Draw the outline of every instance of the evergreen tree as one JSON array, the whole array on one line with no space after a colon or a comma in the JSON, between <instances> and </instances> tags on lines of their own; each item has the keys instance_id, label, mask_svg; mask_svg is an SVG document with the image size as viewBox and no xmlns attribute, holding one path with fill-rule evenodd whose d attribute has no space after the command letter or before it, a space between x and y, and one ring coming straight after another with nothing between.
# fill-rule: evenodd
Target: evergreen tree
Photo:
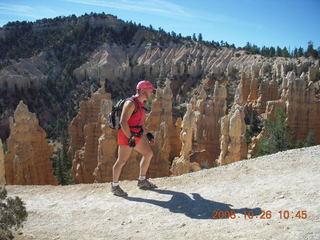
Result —
<instances>
[{"instance_id":1,"label":"evergreen tree","mask_svg":"<svg viewBox=\"0 0 320 240\"><path fill-rule=\"evenodd\" d=\"M286 121L287 116L282 109L276 109L275 114L275 120L270 120L268 119L264 121L265 134L258 142L258 150L256 156L260 156L275 153L281 151L287 150L290 148L291 140L291 131Z\"/></svg>"},{"instance_id":2,"label":"evergreen tree","mask_svg":"<svg viewBox=\"0 0 320 240\"><path fill-rule=\"evenodd\" d=\"M308 43L307 51L305 52L305 56L308 57L310 56L316 58L318 57L318 52L314 49L313 44L312 40L311 42L310 40Z\"/></svg>"},{"instance_id":3,"label":"evergreen tree","mask_svg":"<svg viewBox=\"0 0 320 240\"><path fill-rule=\"evenodd\" d=\"M196 35L197 34L193 33L192 38L193 41L197 41Z\"/></svg>"},{"instance_id":4,"label":"evergreen tree","mask_svg":"<svg viewBox=\"0 0 320 240\"><path fill-rule=\"evenodd\" d=\"M202 34L200 32L198 35L198 41L202 42L203 40Z\"/></svg>"},{"instance_id":5,"label":"evergreen tree","mask_svg":"<svg viewBox=\"0 0 320 240\"><path fill-rule=\"evenodd\" d=\"M282 50L282 56L285 57L289 57L289 53L286 47L285 46Z\"/></svg>"},{"instance_id":6,"label":"evergreen tree","mask_svg":"<svg viewBox=\"0 0 320 240\"><path fill-rule=\"evenodd\" d=\"M277 45L276 56L281 57L282 55L282 49L278 46Z\"/></svg>"},{"instance_id":7,"label":"evergreen tree","mask_svg":"<svg viewBox=\"0 0 320 240\"><path fill-rule=\"evenodd\" d=\"M275 55L275 48L274 47L270 47L269 56L270 57L274 57Z\"/></svg>"},{"instance_id":8,"label":"evergreen tree","mask_svg":"<svg viewBox=\"0 0 320 240\"><path fill-rule=\"evenodd\" d=\"M62 146L56 151L54 156L52 159L53 163L54 173L57 179L59 184L63 185L72 184L74 183L71 174L70 170L71 172L72 163L68 156L67 151L68 144L67 141L67 134L64 130L61 134L60 139Z\"/></svg>"},{"instance_id":9,"label":"evergreen tree","mask_svg":"<svg viewBox=\"0 0 320 240\"><path fill-rule=\"evenodd\" d=\"M16 230L24 226L22 223L27 219L28 214L26 210L24 202L18 197L13 198L9 197L7 197L7 191L4 186L0 186L0 239L3 240L10 240L14 238L11 231L14 229Z\"/></svg>"},{"instance_id":10,"label":"evergreen tree","mask_svg":"<svg viewBox=\"0 0 320 240\"><path fill-rule=\"evenodd\" d=\"M247 41L245 48L244 46L244 50L249 51L250 51L250 50L252 46L249 41L248 43Z\"/></svg>"},{"instance_id":11,"label":"evergreen tree","mask_svg":"<svg viewBox=\"0 0 320 240\"><path fill-rule=\"evenodd\" d=\"M255 54L259 54L260 52L260 50L258 46L253 44L251 50L252 53Z\"/></svg>"},{"instance_id":12,"label":"evergreen tree","mask_svg":"<svg viewBox=\"0 0 320 240\"><path fill-rule=\"evenodd\" d=\"M293 52L293 56L296 57L298 57L298 49L296 47Z\"/></svg>"},{"instance_id":13,"label":"evergreen tree","mask_svg":"<svg viewBox=\"0 0 320 240\"><path fill-rule=\"evenodd\" d=\"M301 47L299 47L297 54L298 57L302 57L304 54L303 48Z\"/></svg>"},{"instance_id":14,"label":"evergreen tree","mask_svg":"<svg viewBox=\"0 0 320 240\"><path fill-rule=\"evenodd\" d=\"M264 45L261 49L261 55L266 56L270 55L269 54L269 49L265 46Z\"/></svg>"}]
</instances>

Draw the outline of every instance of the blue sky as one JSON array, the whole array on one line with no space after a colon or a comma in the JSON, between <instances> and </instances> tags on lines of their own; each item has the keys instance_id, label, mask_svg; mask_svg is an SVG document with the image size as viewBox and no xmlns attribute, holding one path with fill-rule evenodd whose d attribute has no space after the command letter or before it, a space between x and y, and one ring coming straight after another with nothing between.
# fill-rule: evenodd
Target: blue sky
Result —
<instances>
[{"instance_id":1,"label":"blue sky","mask_svg":"<svg viewBox=\"0 0 320 240\"><path fill-rule=\"evenodd\" d=\"M115 15L124 20L128 20L148 26L151 24L156 30L160 27L167 31L174 31L185 36L202 33L204 40L226 41L237 46L244 46L248 41L259 46L276 46L293 48L301 46L305 48L310 40L314 43L315 48L320 47L320 0L194 0L77 0L56 0L52 1L44 0L0 0L0 27L10 21L33 21L43 18L52 18L58 16L67 16L73 14L77 16L92 12L100 13L104 12Z\"/></svg>"}]
</instances>

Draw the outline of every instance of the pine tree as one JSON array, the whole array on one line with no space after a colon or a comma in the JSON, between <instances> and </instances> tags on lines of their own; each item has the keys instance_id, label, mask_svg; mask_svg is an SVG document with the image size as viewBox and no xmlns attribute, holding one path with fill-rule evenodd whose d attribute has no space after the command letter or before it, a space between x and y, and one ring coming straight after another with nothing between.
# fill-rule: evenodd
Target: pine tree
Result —
<instances>
[{"instance_id":1,"label":"pine tree","mask_svg":"<svg viewBox=\"0 0 320 240\"><path fill-rule=\"evenodd\" d=\"M277 45L276 56L281 57L282 55L282 49L278 46Z\"/></svg>"},{"instance_id":2,"label":"pine tree","mask_svg":"<svg viewBox=\"0 0 320 240\"><path fill-rule=\"evenodd\" d=\"M299 47L297 55L298 57L302 57L304 54L303 48L301 47Z\"/></svg>"},{"instance_id":3,"label":"pine tree","mask_svg":"<svg viewBox=\"0 0 320 240\"><path fill-rule=\"evenodd\" d=\"M305 52L305 56L308 57L310 56L316 58L318 57L318 53L313 47L313 43L314 42L310 41L308 43L307 51Z\"/></svg>"},{"instance_id":4,"label":"pine tree","mask_svg":"<svg viewBox=\"0 0 320 240\"><path fill-rule=\"evenodd\" d=\"M202 42L203 40L202 34L200 32L198 35L198 41Z\"/></svg>"},{"instance_id":5,"label":"pine tree","mask_svg":"<svg viewBox=\"0 0 320 240\"><path fill-rule=\"evenodd\" d=\"M197 41L196 34L194 32L192 38L193 41Z\"/></svg>"},{"instance_id":6,"label":"pine tree","mask_svg":"<svg viewBox=\"0 0 320 240\"><path fill-rule=\"evenodd\" d=\"M285 46L282 50L282 56L285 57L289 57L289 53L286 47Z\"/></svg>"},{"instance_id":7,"label":"pine tree","mask_svg":"<svg viewBox=\"0 0 320 240\"><path fill-rule=\"evenodd\" d=\"M293 56L296 57L298 57L298 49L296 47L293 52Z\"/></svg>"},{"instance_id":8,"label":"pine tree","mask_svg":"<svg viewBox=\"0 0 320 240\"><path fill-rule=\"evenodd\" d=\"M59 138L61 142L62 146L55 152L55 156L52 159L53 163L54 173L58 181L58 183L62 185L73 184L73 181L70 172L72 165L71 161L68 156L67 151L68 144L67 143L67 135L66 131L62 131L60 136Z\"/></svg>"},{"instance_id":9,"label":"pine tree","mask_svg":"<svg viewBox=\"0 0 320 240\"><path fill-rule=\"evenodd\" d=\"M258 142L258 150L256 156L260 156L275 153L281 151L287 150L290 148L291 140L291 131L286 121L287 116L282 109L276 109L275 114L275 120L270 120L268 119L264 121L265 134Z\"/></svg>"},{"instance_id":10,"label":"pine tree","mask_svg":"<svg viewBox=\"0 0 320 240\"><path fill-rule=\"evenodd\" d=\"M270 57L274 57L275 55L275 48L274 47L270 47L269 55Z\"/></svg>"}]
</instances>

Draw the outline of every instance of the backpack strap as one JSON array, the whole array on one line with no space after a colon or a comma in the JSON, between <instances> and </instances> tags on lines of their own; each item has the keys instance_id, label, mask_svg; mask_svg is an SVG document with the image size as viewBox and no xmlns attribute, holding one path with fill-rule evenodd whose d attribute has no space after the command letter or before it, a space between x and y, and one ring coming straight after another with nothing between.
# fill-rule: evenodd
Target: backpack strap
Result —
<instances>
[{"instance_id":1,"label":"backpack strap","mask_svg":"<svg viewBox=\"0 0 320 240\"><path fill-rule=\"evenodd\" d=\"M136 99L137 98L132 97L128 97L130 98L127 98L127 100L131 100L130 99L134 101L135 103L135 108L132 115L136 113L137 112L139 108L141 108L139 104Z\"/></svg>"}]
</instances>

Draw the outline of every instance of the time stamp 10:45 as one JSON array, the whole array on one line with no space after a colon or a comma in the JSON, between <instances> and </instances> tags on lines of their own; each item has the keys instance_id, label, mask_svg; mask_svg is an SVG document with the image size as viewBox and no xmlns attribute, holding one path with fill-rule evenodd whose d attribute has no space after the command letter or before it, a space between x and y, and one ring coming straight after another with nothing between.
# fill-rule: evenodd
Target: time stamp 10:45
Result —
<instances>
[{"instance_id":1,"label":"time stamp 10:45","mask_svg":"<svg viewBox=\"0 0 320 240\"><path fill-rule=\"evenodd\" d=\"M238 214L242 214L244 219L272 219L276 216L280 218L281 219L306 219L308 218L308 214L306 210L293 211L283 210L277 212L273 212L270 210L265 211L263 210L260 211L259 214L255 214L255 212L251 210L245 211L247 210L245 210L241 212L237 212L233 210L229 211L229 210L224 211L220 210L215 210L211 213L213 214L212 219L238 219L242 217Z\"/></svg>"}]
</instances>

